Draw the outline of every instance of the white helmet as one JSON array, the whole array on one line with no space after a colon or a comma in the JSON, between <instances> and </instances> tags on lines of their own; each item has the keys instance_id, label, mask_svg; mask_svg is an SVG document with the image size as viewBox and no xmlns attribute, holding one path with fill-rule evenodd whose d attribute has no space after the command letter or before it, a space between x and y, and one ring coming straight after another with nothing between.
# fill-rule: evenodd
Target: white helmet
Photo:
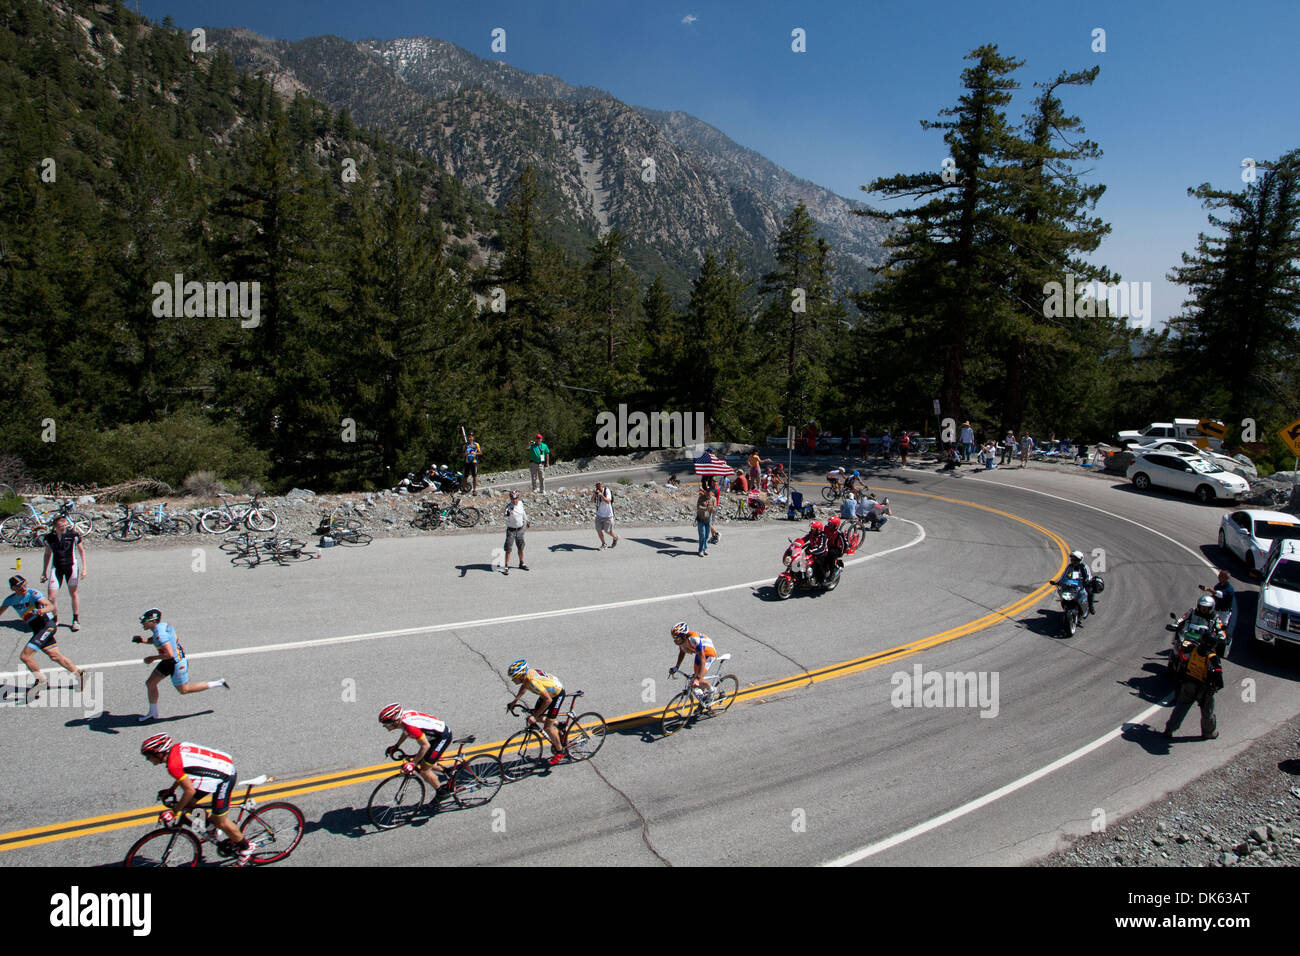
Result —
<instances>
[{"instance_id":1,"label":"white helmet","mask_svg":"<svg viewBox=\"0 0 1300 956\"><path fill-rule=\"evenodd\" d=\"M1073 563L1081 563L1085 557L1081 551L1075 550L1070 553L1070 561Z\"/></svg>"}]
</instances>

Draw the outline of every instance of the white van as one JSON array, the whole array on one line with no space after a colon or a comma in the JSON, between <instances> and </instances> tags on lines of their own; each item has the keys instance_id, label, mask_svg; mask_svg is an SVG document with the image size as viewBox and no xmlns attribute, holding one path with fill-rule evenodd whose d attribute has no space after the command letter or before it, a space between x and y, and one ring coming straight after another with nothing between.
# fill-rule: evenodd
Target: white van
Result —
<instances>
[{"instance_id":1,"label":"white van","mask_svg":"<svg viewBox=\"0 0 1300 956\"><path fill-rule=\"evenodd\" d=\"M1219 439L1202 435L1198 429L1199 419L1189 419L1177 418L1170 422L1158 422L1150 424L1140 431L1119 431L1118 436L1123 445L1133 443L1146 445L1163 439L1183 440L1198 443L1203 439L1207 440L1210 448L1221 449L1223 442Z\"/></svg>"},{"instance_id":2,"label":"white van","mask_svg":"<svg viewBox=\"0 0 1300 956\"><path fill-rule=\"evenodd\" d=\"M1300 644L1300 538L1279 538L1274 541L1270 549L1261 588L1254 636L1259 642L1275 646L1281 643Z\"/></svg>"}]
</instances>

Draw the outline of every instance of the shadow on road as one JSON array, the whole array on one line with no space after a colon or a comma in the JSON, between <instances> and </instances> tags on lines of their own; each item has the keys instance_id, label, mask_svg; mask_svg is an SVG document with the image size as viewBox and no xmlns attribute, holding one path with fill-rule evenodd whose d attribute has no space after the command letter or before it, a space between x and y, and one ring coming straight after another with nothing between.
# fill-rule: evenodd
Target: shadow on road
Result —
<instances>
[{"instance_id":1,"label":"shadow on road","mask_svg":"<svg viewBox=\"0 0 1300 956\"><path fill-rule=\"evenodd\" d=\"M1154 728L1147 724L1125 724L1121 735L1126 741L1140 745L1149 753L1156 755L1168 755L1170 751L1170 745L1173 741L1165 740L1162 735L1162 728ZM1172 740L1188 739L1176 737Z\"/></svg>"},{"instance_id":2,"label":"shadow on road","mask_svg":"<svg viewBox=\"0 0 1300 956\"><path fill-rule=\"evenodd\" d=\"M558 544L548 546L549 552L571 552L580 550L593 551L601 550L595 546L583 545L567 542Z\"/></svg>"},{"instance_id":3,"label":"shadow on road","mask_svg":"<svg viewBox=\"0 0 1300 956\"><path fill-rule=\"evenodd\" d=\"M121 728L152 729L161 725L216 713L211 709L193 713L155 718L144 723L138 720L139 714L116 714L106 711L92 717L66 721L66 727L85 727L96 732L111 734L117 734Z\"/></svg>"},{"instance_id":4,"label":"shadow on road","mask_svg":"<svg viewBox=\"0 0 1300 956\"><path fill-rule=\"evenodd\" d=\"M1148 702L1155 703L1164 699L1175 687L1174 682L1166 675L1168 654L1172 651L1167 651L1157 658L1150 658L1142 665L1142 674L1131 677L1119 683L1129 687L1135 695Z\"/></svg>"},{"instance_id":5,"label":"shadow on road","mask_svg":"<svg viewBox=\"0 0 1300 956\"><path fill-rule=\"evenodd\" d=\"M490 564L485 563L483 564L473 564L457 565L456 567L460 572L460 577L465 577L469 570L485 571L491 573L497 573L497 569Z\"/></svg>"}]
</instances>

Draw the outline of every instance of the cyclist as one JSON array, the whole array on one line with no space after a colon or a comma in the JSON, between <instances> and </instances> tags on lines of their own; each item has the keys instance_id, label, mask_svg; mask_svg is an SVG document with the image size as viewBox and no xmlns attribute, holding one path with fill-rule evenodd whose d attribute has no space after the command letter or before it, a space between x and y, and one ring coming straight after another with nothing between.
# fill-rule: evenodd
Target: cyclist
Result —
<instances>
[{"instance_id":1,"label":"cyclist","mask_svg":"<svg viewBox=\"0 0 1300 956\"><path fill-rule=\"evenodd\" d=\"M857 486L858 482L862 481L862 477L859 470L854 470L849 476L845 478L844 483L846 493L857 492L864 492L868 490L867 486L864 481L860 490Z\"/></svg>"},{"instance_id":2,"label":"cyclist","mask_svg":"<svg viewBox=\"0 0 1300 956\"><path fill-rule=\"evenodd\" d=\"M447 724L434 716L416 711L404 711L398 703L392 703L381 709L378 720L387 731L401 730L401 735L396 743L386 749L385 753L391 758L407 738L417 741L419 749L411 759L420 775L435 788L435 793L446 786L437 772L443 754L452 741L452 732Z\"/></svg>"},{"instance_id":3,"label":"cyclist","mask_svg":"<svg viewBox=\"0 0 1300 956\"><path fill-rule=\"evenodd\" d=\"M838 493L840 488L840 481L846 477L845 470L841 467L837 467L828 472L826 476L833 493Z\"/></svg>"},{"instance_id":4,"label":"cyclist","mask_svg":"<svg viewBox=\"0 0 1300 956\"><path fill-rule=\"evenodd\" d=\"M694 654L693 676L690 684L704 705L708 706L711 687L704 678L718 655L711 639L704 635L690 630L685 621L675 624L670 630L670 634L679 651L676 664L669 671L670 677L677 673L688 651Z\"/></svg>"},{"instance_id":5,"label":"cyclist","mask_svg":"<svg viewBox=\"0 0 1300 956\"><path fill-rule=\"evenodd\" d=\"M183 825L183 815L193 808L206 793L212 794L212 803L209 813L209 821L219 827L229 840L231 849L236 850L237 864L242 865L248 861L254 849L242 832L227 816L237 776L232 757L227 753L190 742L175 743L167 734L157 734L147 738L141 745L141 753L153 765L165 764L174 781L173 785L158 792L159 799L164 801L179 785L182 789L181 798L173 811L177 820Z\"/></svg>"},{"instance_id":6,"label":"cyclist","mask_svg":"<svg viewBox=\"0 0 1300 956\"><path fill-rule=\"evenodd\" d=\"M507 708L508 713L526 692L538 694L538 701L528 719L529 725L535 725L538 719L543 719L543 729L551 745L553 753L548 763L553 766L564 758L563 749L555 722L565 695L563 684L557 677L536 669L530 669L526 659L518 659L510 665L507 672L510 679L521 686Z\"/></svg>"},{"instance_id":7,"label":"cyclist","mask_svg":"<svg viewBox=\"0 0 1300 956\"><path fill-rule=\"evenodd\" d=\"M86 572L86 556L81 534L75 528L70 529L68 518L61 513L53 521L51 531L42 538L45 544L41 581L46 582L51 601L55 604L53 618L56 624L58 620L57 601L59 588L65 585L70 595L73 619L70 628L73 632L80 631L78 587Z\"/></svg>"},{"instance_id":8,"label":"cyclist","mask_svg":"<svg viewBox=\"0 0 1300 956\"><path fill-rule=\"evenodd\" d=\"M132 636L132 643L152 643L160 653L143 658L145 664L159 662L146 681L147 695L149 706L147 714L138 718L141 723L158 719L159 685L164 677L170 677L173 685L180 694L187 694L204 691L213 687L231 688L227 680L219 679L207 682L189 682L188 664L184 649L180 644L171 625L161 621L161 611L156 608L150 608L142 614L138 621L151 630L146 636Z\"/></svg>"},{"instance_id":9,"label":"cyclist","mask_svg":"<svg viewBox=\"0 0 1300 956\"><path fill-rule=\"evenodd\" d=\"M26 693L29 700L39 696L40 689L46 682L35 662L35 652L41 650L54 662L76 676L79 690L85 690L85 672L73 664L57 649L56 634L57 627L51 615L54 605L39 590L28 587L25 579L20 574L9 578L9 586L12 592L0 604L0 613L7 607L12 607L33 632L20 654L20 660L35 675L36 680Z\"/></svg>"}]
</instances>

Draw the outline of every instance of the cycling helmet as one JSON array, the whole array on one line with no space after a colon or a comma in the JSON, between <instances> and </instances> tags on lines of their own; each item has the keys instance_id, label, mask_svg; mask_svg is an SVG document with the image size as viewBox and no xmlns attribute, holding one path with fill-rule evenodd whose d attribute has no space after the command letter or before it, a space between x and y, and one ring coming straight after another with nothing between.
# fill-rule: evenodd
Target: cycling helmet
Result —
<instances>
[{"instance_id":1,"label":"cycling helmet","mask_svg":"<svg viewBox=\"0 0 1300 956\"><path fill-rule=\"evenodd\" d=\"M396 721L403 711L399 703L394 702L383 708L379 714L378 720L381 724L385 724Z\"/></svg>"},{"instance_id":2,"label":"cycling helmet","mask_svg":"<svg viewBox=\"0 0 1300 956\"><path fill-rule=\"evenodd\" d=\"M1070 554L1069 558L1071 563L1082 563L1084 556L1082 552L1074 549Z\"/></svg>"},{"instance_id":3,"label":"cycling helmet","mask_svg":"<svg viewBox=\"0 0 1300 956\"><path fill-rule=\"evenodd\" d=\"M155 608L150 608L143 613L139 619L140 623L144 625L148 625L158 623L161 619L161 613L159 609Z\"/></svg>"},{"instance_id":4,"label":"cycling helmet","mask_svg":"<svg viewBox=\"0 0 1300 956\"><path fill-rule=\"evenodd\" d=\"M819 520L813 520L810 525L810 531L822 532L823 528L823 523Z\"/></svg>"},{"instance_id":5,"label":"cycling helmet","mask_svg":"<svg viewBox=\"0 0 1300 956\"><path fill-rule=\"evenodd\" d=\"M159 755L166 753L173 745L173 740L168 734L157 734L147 738L141 745L141 755L148 755L154 754Z\"/></svg>"},{"instance_id":6,"label":"cycling helmet","mask_svg":"<svg viewBox=\"0 0 1300 956\"><path fill-rule=\"evenodd\" d=\"M528 672L528 662L524 659L518 659L509 666L507 673L510 678L517 681L521 679Z\"/></svg>"},{"instance_id":7,"label":"cycling helmet","mask_svg":"<svg viewBox=\"0 0 1300 956\"><path fill-rule=\"evenodd\" d=\"M1203 617L1209 617L1213 615L1215 611L1215 603L1212 596L1207 594L1200 597L1197 603L1196 612Z\"/></svg>"},{"instance_id":8,"label":"cycling helmet","mask_svg":"<svg viewBox=\"0 0 1300 956\"><path fill-rule=\"evenodd\" d=\"M855 470L852 473L854 477L861 477L860 472L861 471Z\"/></svg>"},{"instance_id":9,"label":"cycling helmet","mask_svg":"<svg viewBox=\"0 0 1300 956\"><path fill-rule=\"evenodd\" d=\"M670 632L674 639L684 637L689 633L687 622L683 621L673 625Z\"/></svg>"},{"instance_id":10,"label":"cycling helmet","mask_svg":"<svg viewBox=\"0 0 1300 956\"><path fill-rule=\"evenodd\" d=\"M21 586L26 587L26 579L20 575L10 576L9 583L10 588Z\"/></svg>"}]
</instances>

